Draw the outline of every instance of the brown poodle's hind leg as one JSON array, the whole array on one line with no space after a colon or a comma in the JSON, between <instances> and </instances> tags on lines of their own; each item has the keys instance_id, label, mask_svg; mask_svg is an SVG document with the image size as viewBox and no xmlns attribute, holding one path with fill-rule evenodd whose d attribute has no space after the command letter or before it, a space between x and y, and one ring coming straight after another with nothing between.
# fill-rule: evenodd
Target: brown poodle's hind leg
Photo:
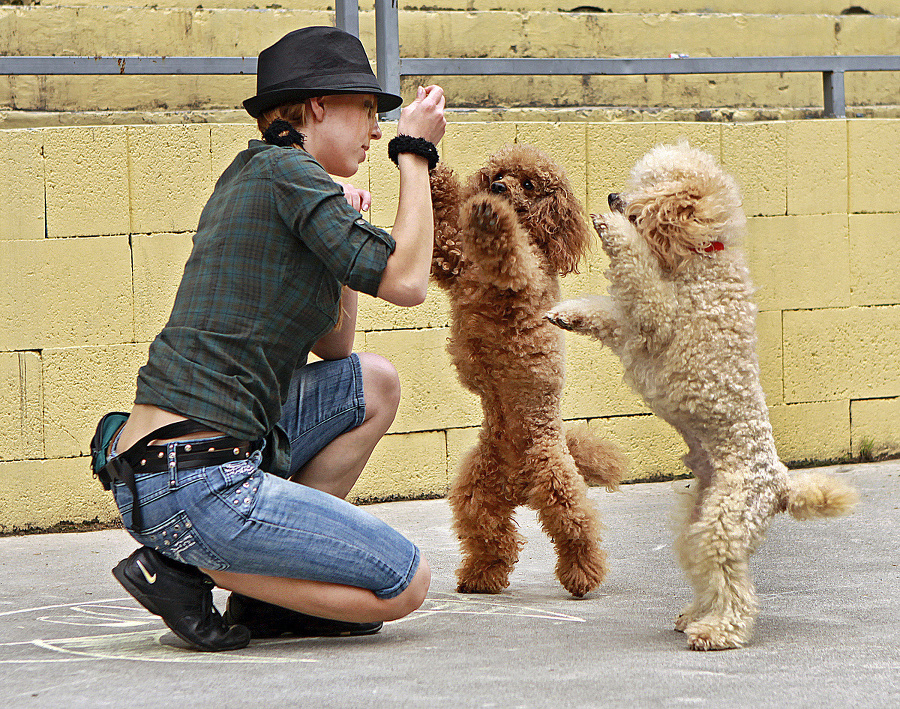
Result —
<instances>
[{"instance_id":1,"label":"brown poodle's hind leg","mask_svg":"<svg viewBox=\"0 0 900 709\"><path fill-rule=\"evenodd\" d=\"M595 509L587 496L587 487L578 472L571 456L560 450L556 455L537 457L539 466L534 472L533 482L529 490L529 505L538 511L538 515L544 530L553 541L557 555L556 575L563 587L575 597L581 597L600 585L607 574L606 554L600 546L600 523ZM528 455L529 462L535 465L536 456Z\"/></svg>"},{"instance_id":2,"label":"brown poodle's hind leg","mask_svg":"<svg viewBox=\"0 0 900 709\"><path fill-rule=\"evenodd\" d=\"M509 501L510 495L504 494L502 478L496 474L497 464L490 465L491 456L483 450L483 444L479 444L467 454L451 487L449 501L454 517L454 529L460 541L462 561L457 571L458 591L462 593L498 593L508 586L510 573L513 569L524 541L513 521L514 505Z\"/></svg>"}]
</instances>

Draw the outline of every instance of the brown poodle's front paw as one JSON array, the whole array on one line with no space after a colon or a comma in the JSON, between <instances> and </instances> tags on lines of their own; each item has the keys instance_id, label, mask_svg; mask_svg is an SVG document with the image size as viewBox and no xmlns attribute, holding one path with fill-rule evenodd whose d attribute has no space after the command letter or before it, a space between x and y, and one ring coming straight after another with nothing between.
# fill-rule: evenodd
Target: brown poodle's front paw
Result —
<instances>
[{"instance_id":1,"label":"brown poodle's front paw","mask_svg":"<svg viewBox=\"0 0 900 709\"><path fill-rule=\"evenodd\" d=\"M468 241L474 246L476 251L486 254L501 254L509 247L512 235L516 233L517 221L515 213L509 205L493 195L475 195L468 205L467 223L463 231Z\"/></svg>"},{"instance_id":2,"label":"brown poodle's front paw","mask_svg":"<svg viewBox=\"0 0 900 709\"><path fill-rule=\"evenodd\" d=\"M507 564L500 561L487 567L476 570L463 565L457 572L457 591L461 593L481 593L494 594L499 593L509 585L509 576L510 570Z\"/></svg>"},{"instance_id":3,"label":"brown poodle's front paw","mask_svg":"<svg viewBox=\"0 0 900 709\"><path fill-rule=\"evenodd\" d=\"M605 554L602 550L585 548L584 552L575 559L560 559L557 565L557 577L564 588L576 598L580 598L598 587L606 577L607 569L605 558Z\"/></svg>"},{"instance_id":4,"label":"brown poodle's front paw","mask_svg":"<svg viewBox=\"0 0 900 709\"><path fill-rule=\"evenodd\" d=\"M500 223L500 218L493 205L488 201L473 204L471 215L471 226L475 229L482 232L489 232L493 233L497 231Z\"/></svg>"}]
</instances>

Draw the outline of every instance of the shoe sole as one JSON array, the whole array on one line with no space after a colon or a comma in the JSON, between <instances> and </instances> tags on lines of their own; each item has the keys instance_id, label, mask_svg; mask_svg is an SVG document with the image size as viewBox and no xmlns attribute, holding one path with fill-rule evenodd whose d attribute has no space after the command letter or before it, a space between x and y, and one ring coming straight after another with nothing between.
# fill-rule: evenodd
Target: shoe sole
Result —
<instances>
[{"instance_id":1,"label":"shoe sole","mask_svg":"<svg viewBox=\"0 0 900 709\"><path fill-rule=\"evenodd\" d=\"M327 632L329 631L317 632L301 631L290 629L285 631L296 637L351 637L371 635L378 633L382 628L384 624L380 623L375 627L363 629L351 629L340 631Z\"/></svg>"},{"instance_id":2,"label":"shoe sole","mask_svg":"<svg viewBox=\"0 0 900 709\"><path fill-rule=\"evenodd\" d=\"M202 645L184 635L170 625L154 603L127 575L124 568L127 560L122 560L112 571L113 575L125 589L132 596L149 612L160 617L171 632L194 649L206 652L213 652L236 649L240 649L247 645L242 645L231 648L215 648Z\"/></svg>"}]
</instances>

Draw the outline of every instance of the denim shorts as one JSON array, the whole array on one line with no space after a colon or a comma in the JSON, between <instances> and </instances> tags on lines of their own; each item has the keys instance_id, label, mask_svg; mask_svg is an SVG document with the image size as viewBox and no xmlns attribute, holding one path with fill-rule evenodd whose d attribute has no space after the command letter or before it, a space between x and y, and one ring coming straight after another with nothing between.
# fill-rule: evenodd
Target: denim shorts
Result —
<instances>
[{"instance_id":1,"label":"denim shorts","mask_svg":"<svg viewBox=\"0 0 900 709\"><path fill-rule=\"evenodd\" d=\"M332 495L269 474L258 468L263 454L257 450L250 458L208 467L181 470L174 466L165 471L136 476L136 486L144 521L142 530L131 530L132 495L126 486L117 480L112 489L126 528L138 542L178 560L205 569L316 580L366 588L382 598L392 598L407 588L417 569L420 557L417 547L395 530L366 511ZM362 423L365 411L361 370L357 355L345 359L312 363L295 372L281 421L292 443L292 472L298 469L334 438Z\"/></svg>"}]
</instances>

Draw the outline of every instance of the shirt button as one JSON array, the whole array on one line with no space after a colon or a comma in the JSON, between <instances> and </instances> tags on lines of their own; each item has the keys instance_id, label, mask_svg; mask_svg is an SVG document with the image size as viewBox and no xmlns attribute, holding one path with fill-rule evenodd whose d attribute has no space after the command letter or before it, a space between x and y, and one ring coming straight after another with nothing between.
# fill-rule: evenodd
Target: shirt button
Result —
<instances>
[{"instance_id":1,"label":"shirt button","mask_svg":"<svg viewBox=\"0 0 900 709\"><path fill-rule=\"evenodd\" d=\"M359 218L355 220L355 223L360 226L366 226L366 222L363 218Z\"/></svg>"}]
</instances>

